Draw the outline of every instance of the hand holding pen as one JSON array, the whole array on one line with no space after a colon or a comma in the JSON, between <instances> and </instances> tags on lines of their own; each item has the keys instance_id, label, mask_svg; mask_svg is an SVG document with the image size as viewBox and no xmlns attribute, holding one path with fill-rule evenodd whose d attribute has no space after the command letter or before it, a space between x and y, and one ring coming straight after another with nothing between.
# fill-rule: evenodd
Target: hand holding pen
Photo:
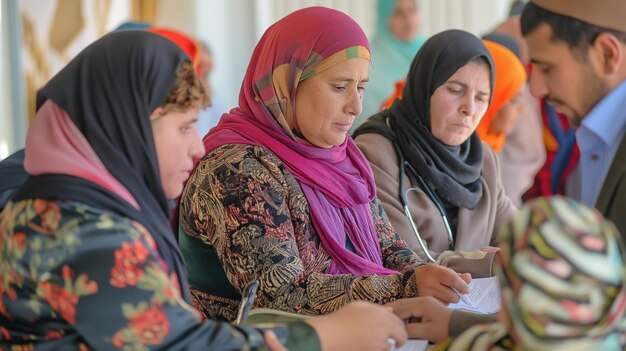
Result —
<instances>
[{"instance_id":1,"label":"hand holding pen","mask_svg":"<svg viewBox=\"0 0 626 351\"><path fill-rule=\"evenodd\" d=\"M474 307L473 303L470 301L466 294L462 294L461 292L454 288L451 288L459 297L462 302L466 305L470 307Z\"/></svg>"},{"instance_id":2,"label":"hand holding pen","mask_svg":"<svg viewBox=\"0 0 626 351\"><path fill-rule=\"evenodd\" d=\"M468 284L471 280L471 275L466 273L460 274L447 267L433 264L427 264L415 268L415 275L418 296L432 296L447 304L458 301L457 293L451 289L454 288L458 291L463 292L469 291Z\"/></svg>"}]
</instances>

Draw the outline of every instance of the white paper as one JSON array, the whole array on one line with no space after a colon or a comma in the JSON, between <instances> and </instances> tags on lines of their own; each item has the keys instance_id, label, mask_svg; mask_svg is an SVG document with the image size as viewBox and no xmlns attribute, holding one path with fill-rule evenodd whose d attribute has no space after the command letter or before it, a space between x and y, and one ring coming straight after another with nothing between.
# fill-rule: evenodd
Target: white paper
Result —
<instances>
[{"instance_id":1,"label":"white paper","mask_svg":"<svg viewBox=\"0 0 626 351\"><path fill-rule=\"evenodd\" d=\"M394 350L397 351L422 351L427 350L428 346L428 342L427 340L423 340L411 339L413 340L408 340L403 346L395 348Z\"/></svg>"},{"instance_id":2,"label":"white paper","mask_svg":"<svg viewBox=\"0 0 626 351\"><path fill-rule=\"evenodd\" d=\"M462 301L455 304L450 304L448 308L459 309L466 309L486 314L490 314L498 312L501 308L501 300L500 289L497 277L493 277L472 279L469 285L470 292L466 296L472 305L468 305Z\"/></svg>"}]
</instances>

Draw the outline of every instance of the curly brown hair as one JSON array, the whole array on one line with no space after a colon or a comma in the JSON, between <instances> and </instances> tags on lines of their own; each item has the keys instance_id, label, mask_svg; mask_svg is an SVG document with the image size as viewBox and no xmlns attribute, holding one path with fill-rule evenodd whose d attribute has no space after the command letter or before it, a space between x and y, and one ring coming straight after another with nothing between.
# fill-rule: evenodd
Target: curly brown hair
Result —
<instances>
[{"instance_id":1,"label":"curly brown hair","mask_svg":"<svg viewBox=\"0 0 626 351\"><path fill-rule=\"evenodd\" d=\"M186 61L181 64L180 68L176 73L176 82L165 102L162 107L165 113L174 112L184 112L193 108L202 109L211 106L211 103L206 85L197 75L191 63Z\"/></svg>"}]
</instances>

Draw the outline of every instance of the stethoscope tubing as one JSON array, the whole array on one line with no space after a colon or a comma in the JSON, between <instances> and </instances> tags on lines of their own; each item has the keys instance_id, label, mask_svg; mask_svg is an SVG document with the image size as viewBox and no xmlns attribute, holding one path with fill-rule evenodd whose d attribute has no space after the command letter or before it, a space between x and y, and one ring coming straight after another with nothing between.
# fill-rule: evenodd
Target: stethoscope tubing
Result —
<instances>
[{"instance_id":1,"label":"stethoscope tubing","mask_svg":"<svg viewBox=\"0 0 626 351\"><path fill-rule=\"evenodd\" d=\"M413 219L409 207L407 197L407 193L416 189L410 189L405 192L404 181L407 165L413 178L421 184L419 184L429 198L437 208L441 215L448 238L449 248L453 250L454 244L454 240L448 218L444 207L437 195L432 191L421 176L404 158L397 144L394 143L400 162L399 189L399 196L405 215L408 219L420 247L431 262L436 263L436 259L432 256Z\"/></svg>"}]
</instances>

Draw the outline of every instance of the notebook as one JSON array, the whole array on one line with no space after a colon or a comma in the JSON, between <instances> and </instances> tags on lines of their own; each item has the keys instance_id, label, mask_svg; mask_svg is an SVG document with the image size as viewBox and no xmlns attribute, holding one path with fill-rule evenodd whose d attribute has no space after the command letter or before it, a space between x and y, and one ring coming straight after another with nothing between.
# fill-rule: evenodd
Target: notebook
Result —
<instances>
[{"instance_id":1,"label":"notebook","mask_svg":"<svg viewBox=\"0 0 626 351\"><path fill-rule=\"evenodd\" d=\"M501 299L499 283L497 277L493 277L472 279L469 285L470 291L466 296L471 303L471 306L461 301L457 303L449 305L449 308L456 309L465 309L487 314L492 314L498 312L501 308Z\"/></svg>"},{"instance_id":2,"label":"notebook","mask_svg":"<svg viewBox=\"0 0 626 351\"><path fill-rule=\"evenodd\" d=\"M243 324L250 325L250 324L273 323L278 323L291 322L305 319L311 317L305 315L297 314L269 308L255 308L250 311L248 315L245 319Z\"/></svg>"}]
</instances>

